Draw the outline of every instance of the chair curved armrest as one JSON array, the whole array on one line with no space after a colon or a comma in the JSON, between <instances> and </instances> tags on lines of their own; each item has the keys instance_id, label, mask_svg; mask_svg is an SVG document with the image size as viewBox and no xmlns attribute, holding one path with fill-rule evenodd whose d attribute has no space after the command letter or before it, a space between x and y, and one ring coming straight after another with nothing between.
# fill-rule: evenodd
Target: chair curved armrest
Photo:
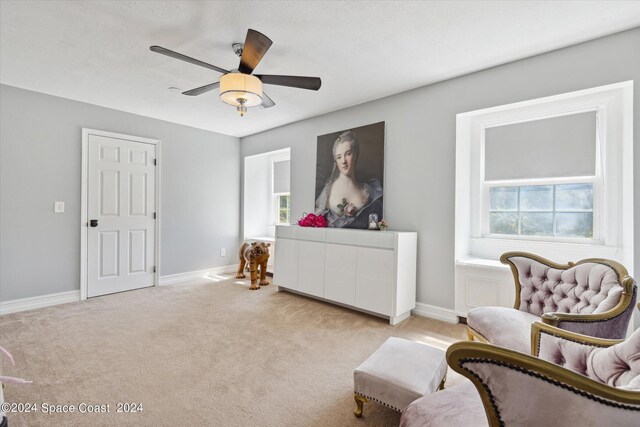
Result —
<instances>
[{"instance_id":1,"label":"chair curved armrest","mask_svg":"<svg viewBox=\"0 0 640 427\"><path fill-rule=\"evenodd\" d=\"M560 340L564 340L595 347L609 347L625 341L621 339L607 339L594 337L569 331L541 322L534 322L531 326L531 354L537 358L539 355L542 335L548 335Z\"/></svg>"},{"instance_id":2,"label":"chair curved armrest","mask_svg":"<svg viewBox=\"0 0 640 427\"><path fill-rule=\"evenodd\" d=\"M640 392L616 388L606 385L547 361L519 352L488 344L473 342L459 342L450 346L447 352L447 362L452 369L472 381L481 397L490 426L513 425L546 425L579 424L584 420L595 424L610 422L615 419L625 425L632 425L640 416ZM573 412L565 410L566 406L576 408Z\"/></svg>"}]
</instances>

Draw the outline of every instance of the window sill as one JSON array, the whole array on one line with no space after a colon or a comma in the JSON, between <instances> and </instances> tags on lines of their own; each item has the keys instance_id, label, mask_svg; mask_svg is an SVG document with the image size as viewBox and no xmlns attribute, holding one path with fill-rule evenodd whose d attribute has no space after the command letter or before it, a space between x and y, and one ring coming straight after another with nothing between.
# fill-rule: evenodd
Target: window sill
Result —
<instances>
[{"instance_id":1,"label":"window sill","mask_svg":"<svg viewBox=\"0 0 640 427\"><path fill-rule=\"evenodd\" d=\"M494 241L530 242L538 244L561 245L575 245L591 247L604 247L604 241L596 239L563 237L551 238L544 236L513 235L495 234L487 234L480 238L474 238L471 240Z\"/></svg>"},{"instance_id":2,"label":"window sill","mask_svg":"<svg viewBox=\"0 0 640 427\"><path fill-rule=\"evenodd\" d=\"M495 270L508 270L510 269L508 265L503 264L498 260L484 258L472 257L463 257L463 258L456 260L456 266L464 266Z\"/></svg>"},{"instance_id":3,"label":"window sill","mask_svg":"<svg viewBox=\"0 0 640 427\"><path fill-rule=\"evenodd\" d=\"M473 258L486 259L490 260L499 258L503 253L511 251L520 251L533 253L556 262L563 263L570 261L576 261L587 258L604 258L616 260L621 259L622 249L616 246L610 246L595 244L560 242L555 242L534 240L492 238L474 238L470 240L469 252L466 257Z\"/></svg>"}]
</instances>

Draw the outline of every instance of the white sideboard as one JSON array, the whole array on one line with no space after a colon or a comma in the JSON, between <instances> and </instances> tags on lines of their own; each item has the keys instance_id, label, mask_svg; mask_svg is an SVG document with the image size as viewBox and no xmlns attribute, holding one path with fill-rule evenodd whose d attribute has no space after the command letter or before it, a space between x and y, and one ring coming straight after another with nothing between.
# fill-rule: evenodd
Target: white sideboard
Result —
<instances>
[{"instance_id":1,"label":"white sideboard","mask_svg":"<svg viewBox=\"0 0 640 427\"><path fill-rule=\"evenodd\" d=\"M276 226L274 283L278 286L278 290L289 290L354 308L390 319L390 324L394 325L409 317L411 310L415 308L416 292L416 266L417 232L376 231L324 228L308 228L296 226Z\"/></svg>"}]
</instances>

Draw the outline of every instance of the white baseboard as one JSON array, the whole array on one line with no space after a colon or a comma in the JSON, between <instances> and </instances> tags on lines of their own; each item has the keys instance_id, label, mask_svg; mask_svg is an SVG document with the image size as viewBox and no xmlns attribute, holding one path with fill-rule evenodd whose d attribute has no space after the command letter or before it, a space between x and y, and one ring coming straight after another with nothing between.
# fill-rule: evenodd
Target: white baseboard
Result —
<instances>
[{"instance_id":1,"label":"white baseboard","mask_svg":"<svg viewBox=\"0 0 640 427\"><path fill-rule=\"evenodd\" d=\"M412 314L419 316L430 318L442 321L455 324L459 323L459 318L455 311L451 309L447 309L427 304L416 302L416 308L412 310Z\"/></svg>"},{"instance_id":2,"label":"white baseboard","mask_svg":"<svg viewBox=\"0 0 640 427\"><path fill-rule=\"evenodd\" d=\"M162 276L160 277L159 284L161 286L177 284L208 277L226 273L231 273L236 271L237 265L229 265L194 271L175 274Z\"/></svg>"},{"instance_id":3,"label":"white baseboard","mask_svg":"<svg viewBox=\"0 0 640 427\"><path fill-rule=\"evenodd\" d=\"M0 315L8 314L67 303L80 301L80 290L71 291L32 297L0 302ZM237 265L228 265L219 267L164 276L160 277L159 285L171 285L190 281L195 279L206 278L214 278L213 276L225 273L235 272Z\"/></svg>"},{"instance_id":4,"label":"white baseboard","mask_svg":"<svg viewBox=\"0 0 640 427\"><path fill-rule=\"evenodd\" d=\"M67 303L80 301L80 293L79 289L74 291L71 291L32 297L12 300L0 302L0 315L1 315L24 311Z\"/></svg>"}]
</instances>

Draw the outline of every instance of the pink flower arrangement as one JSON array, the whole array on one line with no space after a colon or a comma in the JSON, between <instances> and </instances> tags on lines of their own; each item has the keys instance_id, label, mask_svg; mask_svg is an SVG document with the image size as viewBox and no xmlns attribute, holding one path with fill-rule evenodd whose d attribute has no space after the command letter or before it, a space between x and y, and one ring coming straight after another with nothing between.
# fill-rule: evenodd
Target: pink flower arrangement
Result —
<instances>
[{"instance_id":1,"label":"pink flower arrangement","mask_svg":"<svg viewBox=\"0 0 640 427\"><path fill-rule=\"evenodd\" d=\"M303 213L303 217L298 221L298 225L304 227L315 227L322 228L328 226L326 219L321 215L316 215L313 213L305 215Z\"/></svg>"}]
</instances>

